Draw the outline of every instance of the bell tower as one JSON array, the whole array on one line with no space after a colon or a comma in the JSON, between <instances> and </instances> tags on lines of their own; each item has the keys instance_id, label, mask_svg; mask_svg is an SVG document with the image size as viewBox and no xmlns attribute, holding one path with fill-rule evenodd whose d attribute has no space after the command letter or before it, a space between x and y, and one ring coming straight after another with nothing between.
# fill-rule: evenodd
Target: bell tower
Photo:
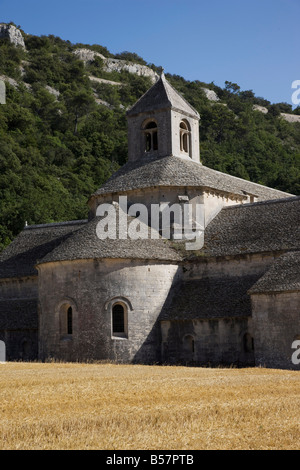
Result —
<instances>
[{"instance_id":1,"label":"bell tower","mask_svg":"<svg viewBox=\"0 0 300 470\"><path fill-rule=\"evenodd\" d=\"M199 121L200 117L197 111L176 91L162 74L158 80L136 103L127 113L128 129L128 161L132 162L143 159L168 156L178 157L195 161L200 163L199 137Z\"/></svg>"}]
</instances>

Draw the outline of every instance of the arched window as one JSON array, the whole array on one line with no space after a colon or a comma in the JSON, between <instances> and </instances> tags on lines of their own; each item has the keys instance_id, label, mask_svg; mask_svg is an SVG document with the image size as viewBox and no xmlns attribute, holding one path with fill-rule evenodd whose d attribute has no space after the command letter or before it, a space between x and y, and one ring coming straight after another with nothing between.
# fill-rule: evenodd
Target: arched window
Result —
<instances>
[{"instance_id":1,"label":"arched window","mask_svg":"<svg viewBox=\"0 0 300 470\"><path fill-rule=\"evenodd\" d=\"M180 124L180 151L191 156L190 153L191 146L190 141L190 135L191 135L189 123L187 121L183 120Z\"/></svg>"},{"instance_id":2,"label":"arched window","mask_svg":"<svg viewBox=\"0 0 300 470\"><path fill-rule=\"evenodd\" d=\"M114 305L113 304L112 313L112 336L117 337L121 337L126 338L128 334L127 317L127 309L124 304L118 303Z\"/></svg>"},{"instance_id":3,"label":"arched window","mask_svg":"<svg viewBox=\"0 0 300 470\"><path fill-rule=\"evenodd\" d=\"M243 346L244 352L253 352L254 350L254 340L252 336L248 333L245 333L243 337Z\"/></svg>"},{"instance_id":4,"label":"arched window","mask_svg":"<svg viewBox=\"0 0 300 470\"><path fill-rule=\"evenodd\" d=\"M156 122L152 120L152 121L148 122L143 128L143 131L145 139L145 152L150 152L158 150L158 133L157 126Z\"/></svg>"},{"instance_id":5,"label":"arched window","mask_svg":"<svg viewBox=\"0 0 300 470\"><path fill-rule=\"evenodd\" d=\"M32 342L27 338L23 338L23 339L21 343L21 357L23 361L29 360L32 354Z\"/></svg>"},{"instance_id":6,"label":"arched window","mask_svg":"<svg viewBox=\"0 0 300 470\"><path fill-rule=\"evenodd\" d=\"M71 306L70 306L67 311L67 333L68 335L72 335L73 333L73 310Z\"/></svg>"},{"instance_id":7,"label":"arched window","mask_svg":"<svg viewBox=\"0 0 300 470\"><path fill-rule=\"evenodd\" d=\"M191 335L185 335L183 339L183 348L185 353L192 354L195 352L195 341L193 336Z\"/></svg>"},{"instance_id":8,"label":"arched window","mask_svg":"<svg viewBox=\"0 0 300 470\"><path fill-rule=\"evenodd\" d=\"M59 314L60 324L60 335L62 339L67 337L71 337L73 333L73 310L72 306L69 305L71 304L63 304L60 308Z\"/></svg>"},{"instance_id":9,"label":"arched window","mask_svg":"<svg viewBox=\"0 0 300 470\"><path fill-rule=\"evenodd\" d=\"M193 335L187 334L182 338L182 340L181 361L187 364L191 363L190 364L194 363L196 356L195 339Z\"/></svg>"}]
</instances>

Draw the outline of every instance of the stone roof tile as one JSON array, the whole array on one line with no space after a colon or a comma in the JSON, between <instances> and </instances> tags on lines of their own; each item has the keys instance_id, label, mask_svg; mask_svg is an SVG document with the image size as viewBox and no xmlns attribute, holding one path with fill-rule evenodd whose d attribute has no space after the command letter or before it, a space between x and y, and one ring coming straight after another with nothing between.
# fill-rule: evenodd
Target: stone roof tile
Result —
<instances>
[{"instance_id":1,"label":"stone roof tile","mask_svg":"<svg viewBox=\"0 0 300 470\"><path fill-rule=\"evenodd\" d=\"M289 291L300 291L300 251L293 251L284 254L278 258L267 272L257 282L249 291L250 294L261 293Z\"/></svg>"},{"instance_id":2,"label":"stone roof tile","mask_svg":"<svg viewBox=\"0 0 300 470\"><path fill-rule=\"evenodd\" d=\"M82 259L141 259L146 260L177 261L181 261L181 256L175 249L170 246L170 241L159 238L155 240L150 238L133 240L128 237L127 239L119 239L118 234L116 239L106 238L108 239L99 239L96 231L97 225L102 217L96 217L79 230L69 237L50 253L41 260L39 264L56 261L67 261ZM127 221L130 222L130 217Z\"/></svg>"},{"instance_id":3,"label":"stone roof tile","mask_svg":"<svg viewBox=\"0 0 300 470\"><path fill-rule=\"evenodd\" d=\"M24 229L15 239L0 255L0 278L10 278L37 275L35 267L38 260L42 258L51 251L73 232L81 227L88 221L72 221L70 222L56 223L50 224L29 226Z\"/></svg>"},{"instance_id":4,"label":"stone roof tile","mask_svg":"<svg viewBox=\"0 0 300 470\"><path fill-rule=\"evenodd\" d=\"M158 158L156 157L145 157L144 159L134 162L128 162L115 173L111 177L104 185L95 192L94 196L105 194L116 193L159 186L168 187L188 187L209 188L244 197L246 193L255 196L260 200L264 200L277 199L292 196L290 194L223 173L209 168L189 159L172 156Z\"/></svg>"},{"instance_id":5,"label":"stone roof tile","mask_svg":"<svg viewBox=\"0 0 300 470\"><path fill-rule=\"evenodd\" d=\"M224 208L221 211L210 223L205 230L204 241L204 246L201 251L201 255L212 256L231 256L243 254L257 253L279 251L286 252L284 251L298 250L300 245L300 196L291 198L265 202L232 206Z\"/></svg>"},{"instance_id":6,"label":"stone roof tile","mask_svg":"<svg viewBox=\"0 0 300 470\"><path fill-rule=\"evenodd\" d=\"M176 293L169 305L165 307L161 315L160 320L183 320L204 319L242 317L251 316L251 305L250 298L247 294L248 289L257 281L259 275L250 275L252 276L234 277L210 278L196 279L184 282L177 286Z\"/></svg>"}]
</instances>

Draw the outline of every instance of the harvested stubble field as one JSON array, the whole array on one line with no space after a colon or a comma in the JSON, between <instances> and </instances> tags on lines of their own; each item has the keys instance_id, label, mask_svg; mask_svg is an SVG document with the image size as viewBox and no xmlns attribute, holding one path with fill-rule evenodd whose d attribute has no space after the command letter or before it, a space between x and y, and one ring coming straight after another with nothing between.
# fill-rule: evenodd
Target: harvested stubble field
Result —
<instances>
[{"instance_id":1,"label":"harvested stubble field","mask_svg":"<svg viewBox=\"0 0 300 470\"><path fill-rule=\"evenodd\" d=\"M65 450L80 449L131 450L263 449L299 449L300 421L300 373L296 371L267 370L262 368L240 369L221 369L102 364L22 363L7 363L0 366L0 449L61 449Z\"/></svg>"}]
</instances>

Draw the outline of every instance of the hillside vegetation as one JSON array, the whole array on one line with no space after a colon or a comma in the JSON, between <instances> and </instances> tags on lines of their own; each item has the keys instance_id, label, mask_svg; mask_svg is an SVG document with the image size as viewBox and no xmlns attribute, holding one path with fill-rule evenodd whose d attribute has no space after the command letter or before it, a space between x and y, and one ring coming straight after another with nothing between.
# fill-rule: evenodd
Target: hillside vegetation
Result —
<instances>
[{"instance_id":1,"label":"hillside vegetation","mask_svg":"<svg viewBox=\"0 0 300 470\"><path fill-rule=\"evenodd\" d=\"M138 75L125 70L108 72L104 65L103 57L116 59L148 66L157 72L160 67L147 63L135 53L124 52L114 56L104 47L97 45L74 44L54 36L33 36L22 31L27 49L11 44L7 38L0 39L0 78L6 82L6 105L0 105L0 250L10 242L22 229L26 221L31 224L87 218L87 199L127 158L127 134L126 111L152 84L151 77ZM262 98L255 97L251 90L242 91L236 83L226 82L224 88L198 81L190 82L179 76L166 74L168 80L201 114L200 129L201 155L202 163L217 170L295 194L300 194L300 122L291 123L283 119L280 113L300 114L299 109L292 111L291 106L285 103L273 104ZM92 61L84 61L74 52L79 49L87 49L96 53ZM219 101L211 101L202 88L210 89L217 94ZM253 104L267 108L266 114L253 109Z\"/></svg>"}]
</instances>

